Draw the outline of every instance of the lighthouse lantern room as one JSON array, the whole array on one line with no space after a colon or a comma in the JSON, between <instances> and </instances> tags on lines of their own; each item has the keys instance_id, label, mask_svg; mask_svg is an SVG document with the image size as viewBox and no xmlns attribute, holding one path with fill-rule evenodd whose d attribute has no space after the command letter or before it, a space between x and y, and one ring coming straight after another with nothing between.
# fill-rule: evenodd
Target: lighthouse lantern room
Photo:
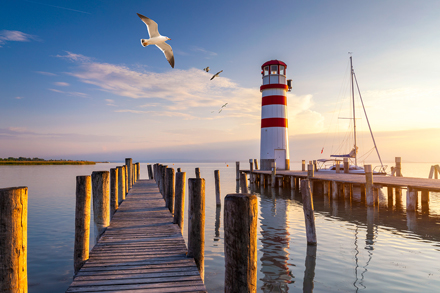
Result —
<instances>
[{"instance_id":1,"label":"lighthouse lantern room","mask_svg":"<svg viewBox=\"0 0 440 293\"><path fill-rule=\"evenodd\" d=\"M260 165L261 170L270 170L272 167L272 162L276 162L276 169L289 170L290 166L288 139L287 99L285 94L290 90L290 86L286 85L286 70L287 66L284 62L277 60L272 60L262 64L262 86L259 88L262 93L261 131L260 152Z\"/></svg>"}]
</instances>

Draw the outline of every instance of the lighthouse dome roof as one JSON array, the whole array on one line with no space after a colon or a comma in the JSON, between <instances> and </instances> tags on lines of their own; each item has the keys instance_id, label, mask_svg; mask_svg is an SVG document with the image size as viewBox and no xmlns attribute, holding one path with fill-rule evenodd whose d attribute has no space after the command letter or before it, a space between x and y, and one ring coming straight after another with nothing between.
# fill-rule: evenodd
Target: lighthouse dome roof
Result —
<instances>
[{"instance_id":1,"label":"lighthouse dome roof","mask_svg":"<svg viewBox=\"0 0 440 293\"><path fill-rule=\"evenodd\" d=\"M262 67L262 70L265 66L270 65L282 65L286 67L287 69L287 65L283 62L279 60L271 60L266 62L262 65L261 69Z\"/></svg>"}]
</instances>

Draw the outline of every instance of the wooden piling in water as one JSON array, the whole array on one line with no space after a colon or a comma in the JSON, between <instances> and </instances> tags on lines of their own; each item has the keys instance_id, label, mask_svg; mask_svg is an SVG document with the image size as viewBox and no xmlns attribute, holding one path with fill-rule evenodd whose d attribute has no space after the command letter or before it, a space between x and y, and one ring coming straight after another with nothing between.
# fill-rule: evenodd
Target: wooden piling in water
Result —
<instances>
[{"instance_id":1,"label":"wooden piling in water","mask_svg":"<svg viewBox=\"0 0 440 293\"><path fill-rule=\"evenodd\" d=\"M118 184L118 169L116 168L111 168L110 171L110 217L115 213L118 208L119 204Z\"/></svg>"},{"instance_id":2,"label":"wooden piling in water","mask_svg":"<svg viewBox=\"0 0 440 293\"><path fill-rule=\"evenodd\" d=\"M249 193L248 190L247 177L245 172L242 172L240 176L240 184L242 193Z\"/></svg>"},{"instance_id":3,"label":"wooden piling in water","mask_svg":"<svg viewBox=\"0 0 440 293\"><path fill-rule=\"evenodd\" d=\"M307 167L308 174L308 178L313 178L314 176L314 168L313 164L309 164Z\"/></svg>"},{"instance_id":4,"label":"wooden piling in water","mask_svg":"<svg viewBox=\"0 0 440 293\"><path fill-rule=\"evenodd\" d=\"M366 202L367 206L374 206L375 204L374 196L373 183L373 176L372 169L371 165L364 165L365 174L366 178Z\"/></svg>"},{"instance_id":5,"label":"wooden piling in water","mask_svg":"<svg viewBox=\"0 0 440 293\"><path fill-rule=\"evenodd\" d=\"M182 172L181 169L182 168L177 168L177 172Z\"/></svg>"},{"instance_id":6,"label":"wooden piling in water","mask_svg":"<svg viewBox=\"0 0 440 293\"><path fill-rule=\"evenodd\" d=\"M256 195L242 194L229 194L225 197L224 208L224 244L225 266L225 292L229 293L238 292L256 292L257 288L257 236L258 214L258 203Z\"/></svg>"},{"instance_id":7,"label":"wooden piling in water","mask_svg":"<svg viewBox=\"0 0 440 293\"><path fill-rule=\"evenodd\" d=\"M339 191L338 184L336 181L332 181L332 187L331 185L332 194L332 198L333 200L337 200L338 199L338 195Z\"/></svg>"},{"instance_id":8,"label":"wooden piling in water","mask_svg":"<svg viewBox=\"0 0 440 293\"><path fill-rule=\"evenodd\" d=\"M258 167L258 160L256 159L254 159L254 166L255 170L256 170L260 169Z\"/></svg>"},{"instance_id":9,"label":"wooden piling in water","mask_svg":"<svg viewBox=\"0 0 440 293\"><path fill-rule=\"evenodd\" d=\"M337 160L335 161L336 165L336 173L340 173L340 161Z\"/></svg>"},{"instance_id":10,"label":"wooden piling in water","mask_svg":"<svg viewBox=\"0 0 440 293\"><path fill-rule=\"evenodd\" d=\"M187 256L194 258L196 264L203 281L204 279L204 256L205 234L205 179L201 178L190 178L188 181L189 201L188 206L188 252Z\"/></svg>"},{"instance_id":11,"label":"wooden piling in water","mask_svg":"<svg viewBox=\"0 0 440 293\"><path fill-rule=\"evenodd\" d=\"M272 170L271 177L271 186L272 188L276 186L276 162L274 161L272 162L271 163L271 168L272 166L271 172Z\"/></svg>"},{"instance_id":12,"label":"wooden piling in water","mask_svg":"<svg viewBox=\"0 0 440 293\"><path fill-rule=\"evenodd\" d=\"M306 179L301 181L301 190L303 205L303 209L304 213L306 230L307 244L310 245L315 245L317 244L315 224L315 221L313 205L313 196L310 185L310 180Z\"/></svg>"},{"instance_id":13,"label":"wooden piling in water","mask_svg":"<svg viewBox=\"0 0 440 293\"><path fill-rule=\"evenodd\" d=\"M174 211L175 189L174 180L175 176L175 172L173 168L167 168L166 170L167 174L166 179L167 180L166 185L166 193L167 191L165 198L166 202L166 206L170 211L173 215Z\"/></svg>"},{"instance_id":14,"label":"wooden piling in water","mask_svg":"<svg viewBox=\"0 0 440 293\"><path fill-rule=\"evenodd\" d=\"M148 179L152 180L153 178L154 180L153 173L152 169L151 164L149 164L147 165Z\"/></svg>"},{"instance_id":15,"label":"wooden piling in water","mask_svg":"<svg viewBox=\"0 0 440 293\"><path fill-rule=\"evenodd\" d=\"M94 171L91 176L92 182L93 203L94 221L98 228L98 232L97 239L105 230L105 228L109 226L110 222L110 205L109 182L109 171Z\"/></svg>"},{"instance_id":16,"label":"wooden piling in water","mask_svg":"<svg viewBox=\"0 0 440 293\"><path fill-rule=\"evenodd\" d=\"M216 204L217 206L221 206L221 200L220 183L220 174L219 170L215 170L214 172L215 182L215 188L216 200Z\"/></svg>"},{"instance_id":17,"label":"wooden piling in water","mask_svg":"<svg viewBox=\"0 0 440 293\"><path fill-rule=\"evenodd\" d=\"M417 201L418 191L413 188L409 186L407 187L406 202L406 210L410 212L416 211L417 209Z\"/></svg>"},{"instance_id":18,"label":"wooden piling in water","mask_svg":"<svg viewBox=\"0 0 440 293\"><path fill-rule=\"evenodd\" d=\"M394 190L392 186L387 186L387 196L388 202L387 200L388 208L392 209L391 208L393 207L394 203Z\"/></svg>"},{"instance_id":19,"label":"wooden piling in water","mask_svg":"<svg viewBox=\"0 0 440 293\"><path fill-rule=\"evenodd\" d=\"M240 179L240 169L239 171L240 167L240 162L238 161L236 161L236 180L239 181Z\"/></svg>"},{"instance_id":20,"label":"wooden piling in water","mask_svg":"<svg viewBox=\"0 0 440 293\"><path fill-rule=\"evenodd\" d=\"M175 187L175 195L174 214L174 218L173 223L178 225L180 228L182 234L183 234L184 220L184 211L185 201L186 179L186 172L177 172L176 174Z\"/></svg>"},{"instance_id":21,"label":"wooden piling in water","mask_svg":"<svg viewBox=\"0 0 440 293\"><path fill-rule=\"evenodd\" d=\"M302 171L306 171L305 160L302 160Z\"/></svg>"},{"instance_id":22,"label":"wooden piling in water","mask_svg":"<svg viewBox=\"0 0 440 293\"><path fill-rule=\"evenodd\" d=\"M136 179L139 180L140 178L140 162L138 162L136 163L137 167L136 169L137 173Z\"/></svg>"},{"instance_id":23,"label":"wooden piling in water","mask_svg":"<svg viewBox=\"0 0 440 293\"><path fill-rule=\"evenodd\" d=\"M124 166L119 166L118 169L118 205L120 205L125 198L125 170Z\"/></svg>"},{"instance_id":24,"label":"wooden piling in water","mask_svg":"<svg viewBox=\"0 0 440 293\"><path fill-rule=\"evenodd\" d=\"M343 158L344 172L345 173L349 173L349 159L347 158Z\"/></svg>"},{"instance_id":25,"label":"wooden piling in water","mask_svg":"<svg viewBox=\"0 0 440 293\"><path fill-rule=\"evenodd\" d=\"M195 172L196 178L201 178L200 170L201 169L197 167L196 169L195 167Z\"/></svg>"},{"instance_id":26,"label":"wooden piling in water","mask_svg":"<svg viewBox=\"0 0 440 293\"><path fill-rule=\"evenodd\" d=\"M91 205L91 192L92 188L91 183L91 176L76 176L76 198L75 221L75 226L74 259L74 275L76 275L83 265L89 258L90 229Z\"/></svg>"},{"instance_id":27,"label":"wooden piling in water","mask_svg":"<svg viewBox=\"0 0 440 293\"><path fill-rule=\"evenodd\" d=\"M0 292L6 292L10 293L17 292L28 292L27 267L27 238L28 204L28 187L13 187L0 189Z\"/></svg>"},{"instance_id":28,"label":"wooden piling in water","mask_svg":"<svg viewBox=\"0 0 440 293\"><path fill-rule=\"evenodd\" d=\"M126 158L125 160L127 168L128 185L128 189L129 191L132 187L133 182L132 181L132 174L133 174L132 170L133 168L132 163L132 159L130 158Z\"/></svg>"}]
</instances>

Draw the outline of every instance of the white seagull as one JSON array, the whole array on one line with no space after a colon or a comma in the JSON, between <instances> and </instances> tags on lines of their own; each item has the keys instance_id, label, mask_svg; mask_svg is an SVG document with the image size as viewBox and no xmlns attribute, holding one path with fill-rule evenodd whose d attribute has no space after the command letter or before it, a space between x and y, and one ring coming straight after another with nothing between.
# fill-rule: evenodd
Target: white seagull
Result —
<instances>
[{"instance_id":1,"label":"white seagull","mask_svg":"<svg viewBox=\"0 0 440 293\"><path fill-rule=\"evenodd\" d=\"M166 58L170 64L173 69L174 67L174 57L172 49L170 45L164 42L171 39L165 36L160 35L158 31L158 24L153 20L138 13L137 14L146 25L149 33L150 39L141 39L142 46L155 45L163 52Z\"/></svg>"},{"instance_id":2,"label":"white seagull","mask_svg":"<svg viewBox=\"0 0 440 293\"><path fill-rule=\"evenodd\" d=\"M218 72L214 75L212 77L210 80L213 80L216 76L217 78L222 71L223 73L223 70L222 70Z\"/></svg>"}]
</instances>

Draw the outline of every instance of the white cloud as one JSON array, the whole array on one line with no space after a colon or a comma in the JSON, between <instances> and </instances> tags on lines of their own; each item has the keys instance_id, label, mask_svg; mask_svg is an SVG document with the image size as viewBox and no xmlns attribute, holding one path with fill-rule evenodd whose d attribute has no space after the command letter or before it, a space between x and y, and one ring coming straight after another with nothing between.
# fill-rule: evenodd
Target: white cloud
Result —
<instances>
[{"instance_id":1,"label":"white cloud","mask_svg":"<svg viewBox=\"0 0 440 293\"><path fill-rule=\"evenodd\" d=\"M43 75L52 76L56 76L58 75L50 72L38 71L37 71L35 72Z\"/></svg>"},{"instance_id":2,"label":"white cloud","mask_svg":"<svg viewBox=\"0 0 440 293\"><path fill-rule=\"evenodd\" d=\"M76 61L83 62L87 62L91 61L91 58L85 56L80 54L75 54L68 51L65 52L68 54L64 55L56 55L55 57L61 58L74 62L78 62Z\"/></svg>"},{"instance_id":3,"label":"white cloud","mask_svg":"<svg viewBox=\"0 0 440 293\"><path fill-rule=\"evenodd\" d=\"M17 99L19 100L24 98L19 96L18 96L14 98Z\"/></svg>"},{"instance_id":4,"label":"white cloud","mask_svg":"<svg viewBox=\"0 0 440 293\"><path fill-rule=\"evenodd\" d=\"M60 86L70 86L70 84L66 82L54 82L55 85Z\"/></svg>"},{"instance_id":5,"label":"white cloud","mask_svg":"<svg viewBox=\"0 0 440 293\"><path fill-rule=\"evenodd\" d=\"M5 30L1 30L3 31L0 31L0 47L7 42L13 41L22 42L29 42L32 40L37 40L39 39L35 36L18 31Z\"/></svg>"},{"instance_id":6,"label":"white cloud","mask_svg":"<svg viewBox=\"0 0 440 293\"><path fill-rule=\"evenodd\" d=\"M217 56L217 53L209 51L203 48L194 46L190 49L195 52L200 52L204 54L205 54L205 58L208 59L213 58L211 57Z\"/></svg>"},{"instance_id":7,"label":"white cloud","mask_svg":"<svg viewBox=\"0 0 440 293\"><path fill-rule=\"evenodd\" d=\"M67 92L56 89L49 88L48 90L59 93L68 94L66 95L72 96L87 97L87 94L86 93L76 92Z\"/></svg>"}]
</instances>

